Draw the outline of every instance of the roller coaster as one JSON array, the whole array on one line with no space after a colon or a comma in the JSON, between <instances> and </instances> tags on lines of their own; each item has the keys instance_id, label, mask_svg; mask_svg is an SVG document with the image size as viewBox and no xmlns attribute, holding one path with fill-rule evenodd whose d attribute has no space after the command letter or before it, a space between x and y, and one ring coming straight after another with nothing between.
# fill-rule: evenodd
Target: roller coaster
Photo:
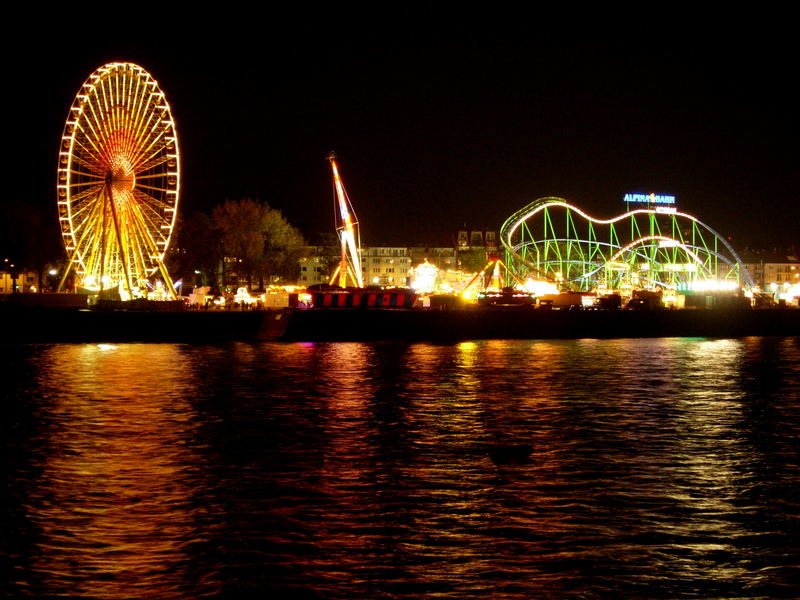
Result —
<instances>
[{"instance_id":1,"label":"roller coaster","mask_svg":"<svg viewBox=\"0 0 800 600\"><path fill-rule=\"evenodd\" d=\"M736 252L725 238L698 219L673 207L648 202L632 209L629 202L626 212L610 219L597 219L564 199L553 197L545 197L532 202L509 217L500 229L501 242L505 250L505 263L514 278L555 283L562 290L583 291L657 288L679 291L746 288L754 287L753 281Z\"/></svg>"}]
</instances>

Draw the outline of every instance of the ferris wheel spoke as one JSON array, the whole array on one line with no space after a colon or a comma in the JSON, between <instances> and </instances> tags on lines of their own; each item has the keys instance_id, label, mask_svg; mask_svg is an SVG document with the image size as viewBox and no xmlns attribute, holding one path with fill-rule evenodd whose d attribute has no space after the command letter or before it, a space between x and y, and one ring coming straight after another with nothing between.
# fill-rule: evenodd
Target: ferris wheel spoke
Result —
<instances>
[{"instance_id":1,"label":"ferris wheel spoke","mask_svg":"<svg viewBox=\"0 0 800 600\"><path fill-rule=\"evenodd\" d=\"M137 117L135 125L137 126L133 131L138 134L138 128L146 114L147 110L147 101L148 91L145 89L147 85L137 83L136 88L136 95L132 107L133 114Z\"/></svg>"},{"instance_id":2,"label":"ferris wheel spoke","mask_svg":"<svg viewBox=\"0 0 800 600\"><path fill-rule=\"evenodd\" d=\"M138 175L137 173L136 178L137 182L142 180L155 179L162 179L166 176L162 173L154 173L156 174L144 175ZM163 188L166 189L170 189L168 188Z\"/></svg>"},{"instance_id":3,"label":"ferris wheel spoke","mask_svg":"<svg viewBox=\"0 0 800 600\"><path fill-rule=\"evenodd\" d=\"M141 189L145 186L137 186L133 191L133 192L138 204L142 205L160 215L164 211L171 207L166 198L155 196Z\"/></svg>"},{"instance_id":4,"label":"ferris wheel spoke","mask_svg":"<svg viewBox=\"0 0 800 600\"><path fill-rule=\"evenodd\" d=\"M155 176L163 176L174 175L176 163L174 156L169 155L160 147L157 152L155 152L150 156L138 163L136 167L137 179L148 178L152 178Z\"/></svg>"},{"instance_id":5,"label":"ferris wheel spoke","mask_svg":"<svg viewBox=\"0 0 800 600\"><path fill-rule=\"evenodd\" d=\"M102 180L98 180L101 179L96 177L92 180L84 181L74 181L68 185L71 189L82 188L88 186L94 186L103 185Z\"/></svg>"},{"instance_id":6,"label":"ferris wheel spoke","mask_svg":"<svg viewBox=\"0 0 800 600\"><path fill-rule=\"evenodd\" d=\"M133 109L131 105L132 96L126 92L123 102L124 106L120 108L121 114L121 127L126 133L126 145L125 150L128 155L132 155L135 151L137 144L137 139L134 132L138 115ZM127 78L127 73L122 73L123 83L122 89L125 90L125 82ZM129 91L133 81L132 77L128 86Z\"/></svg>"},{"instance_id":7,"label":"ferris wheel spoke","mask_svg":"<svg viewBox=\"0 0 800 600\"><path fill-rule=\"evenodd\" d=\"M73 159L72 164L72 168L79 167L84 169L83 173L90 173L95 176L103 178L103 176L96 160L90 162L90 161L84 158L75 156Z\"/></svg>"},{"instance_id":8,"label":"ferris wheel spoke","mask_svg":"<svg viewBox=\"0 0 800 600\"><path fill-rule=\"evenodd\" d=\"M82 153L81 160L84 164L89 165L92 170L101 173L106 171L111 161L109 154L98 145L96 140L88 137L85 137L80 139L76 139L75 144Z\"/></svg>"},{"instance_id":9,"label":"ferris wheel spoke","mask_svg":"<svg viewBox=\"0 0 800 600\"><path fill-rule=\"evenodd\" d=\"M146 144L146 140L150 137L148 133L154 122L157 122L157 114L151 110L149 111L137 114L137 118L132 131L133 138L137 140L137 146L140 150Z\"/></svg>"},{"instance_id":10,"label":"ferris wheel spoke","mask_svg":"<svg viewBox=\"0 0 800 600\"><path fill-rule=\"evenodd\" d=\"M72 217L71 219L75 232L79 232L81 230L84 223L90 223L94 213L100 205L96 203L85 203L80 209L72 211Z\"/></svg>"},{"instance_id":11,"label":"ferris wheel spoke","mask_svg":"<svg viewBox=\"0 0 800 600\"><path fill-rule=\"evenodd\" d=\"M164 172L158 172L154 174L139 175L139 173L147 173L152 170L171 160L174 160L174 157L161 153L148 162L137 165L137 179L140 179L156 177L164 177Z\"/></svg>"},{"instance_id":12,"label":"ferris wheel spoke","mask_svg":"<svg viewBox=\"0 0 800 600\"><path fill-rule=\"evenodd\" d=\"M82 152L79 158L81 162L98 167L109 162L107 153L96 142L96 136L83 135L79 137L76 135L74 142Z\"/></svg>"},{"instance_id":13,"label":"ferris wheel spoke","mask_svg":"<svg viewBox=\"0 0 800 600\"><path fill-rule=\"evenodd\" d=\"M85 249L95 246L99 246L106 237L103 231L102 212L100 216L90 214L87 218L74 226L73 230L75 234L80 234L75 241L75 247L81 249L81 256L87 256Z\"/></svg>"},{"instance_id":14,"label":"ferris wheel spoke","mask_svg":"<svg viewBox=\"0 0 800 600\"><path fill-rule=\"evenodd\" d=\"M143 216L139 213L135 213L133 216L132 222L134 226L133 229L139 236L141 240L145 242L145 248L151 253L155 253L159 252L158 245L158 240L154 239L153 234L154 230L147 225Z\"/></svg>"},{"instance_id":15,"label":"ferris wheel spoke","mask_svg":"<svg viewBox=\"0 0 800 600\"><path fill-rule=\"evenodd\" d=\"M163 153L163 143L164 132L162 131L156 133L148 138L147 143L143 143L139 151L136 156L135 163L137 170L141 168L140 166L144 164Z\"/></svg>"},{"instance_id":16,"label":"ferris wheel spoke","mask_svg":"<svg viewBox=\"0 0 800 600\"><path fill-rule=\"evenodd\" d=\"M102 79L99 86L100 94L102 101L102 108L106 117L103 122L104 125L108 127L113 123L113 115L112 113L113 105L110 100L110 93L107 93L107 88L111 79L113 78L113 75Z\"/></svg>"},{"instance_id":17,"label":"ferris wheel spoke","mask_svg":"<svg viewBox=\"0 0 800 600\"><path fill-rule=\"evenodd\" d=\"M131 131L133 138L140 142L147 137L147 132L153 122L157 120L157 115L153 105L151 93L143 89L138 99L138 102L132 114L132 126Z\"/></svg>"},{"instance_id":18,"label":"ferris wheel spoke","mask_svg":"<svg viewBox=\"0 0 800 600\"><path fill-rule=\"evenodd\" d=\"M142 221L147 223L149 230L160 232L160 227L165 222L164 217L152 210L147 205L137 204L134 209L137 218Z\"/></svg>"},{"instance_id":19,"label":"ferris wheel spoke","mask_svg":"<svg viewBox=\"0 0 800 600\"><path fill-rule=\"evenodd\" d=\"M94 220L98 218L95 214L99 206L95 204L88 204L79 211L73 211L70 221L74 235L82 234L86 228L90 228L93 224Z\"/></svg>"},{"instance_id":20,"label":"ferris wheel spoke","mask_svg":"<svg viewBox=\"0 0 800 600\"><path fill-rule=\"evenodd\" d=\"M154 209L150 202L143 200L144 193L137 189L130 192L126 193L126 207L131 219L135 221L139 225L143 226L148 231L157 232L157 236L161 236L161 227L166 221L163 211L159 211Z\"/></svg>"},{"instance_id":21,"label":"ferris wheel spoke","mask_svg":"<svg viewBox=\"0 0 800 600\"><path fill-rule=\"evenodd\" d=\"M139 222L143 223L149 231L156 232L156 236L162 241L166 241L161 228L167 223L163 215L154 210L148 205L144 203L136 203L132 205L132 210Z\"/></svg>"},{"instance_id":22,"label":"ferris wheel spoke","mask_svg":"<svg viewBox=\"0 0 800 600\"><path fill-rule=\"evenodd\" d=\"M90 102L88 106L91 112L93 118L86 121L92 133L86 137L94 147L103 149L101 152L104 158L108 159L108 152L110 144L108 126L108 114L102 106L100 99L95 98L95 102ZM97 101L97 107L94 105Z\"/></svg>"},{"instance_id":23,"label":"ferris wheel spoke","mask_svg":"<svg viewBox=\"0 0 800 600\"><path fill-rule=\"evenodd\" d=\"M170 190L169 189L168 187L158 187L141 184L142 185L137 185L138 188L143 189L159 192L165 193Z\"/></svg>"},{"instance_id":24,"label":"ferris wheel spoke","mask_svg":"<svg viewBox=\"0 0 800 600\"><path fill-rule=\"evenodd\" d=\"M104 177L95 173L83 171L75 169L70 169L68 172L73 175L87 178L95 180L90 182L82 182L81 185L95 184L99 181L103 182Z\"/></svg>"},{"instance_id":25,"label":"ferris wheel spoke","mask_svg":"<svg viewBox=\"0 0 800 600\"><path fill-rule=\"evenodd\" d=\"M172 207L169 202L163 198L159 198L148 193L140 189L145 186L137 186L134 190L134 195L140 203L144 205L158 215L162 215L162 211L166 211Z\"/></svg>"},{"instance_id":26,"label":"ferris wheel spoke","mask_svg":"<svg viewBox=\"0 0 800 600\"><path fill-rule=\"evenodd\" d=\"M87 203L78 211L73 211L72 224L73 222L73 234L80 234L78 241L80 246L80 241L92 227L98 223L98 219L102 217L103 206L102 201L96 201L91 203Z\"/></svg>"},{"instance_id":27,"label":"ferris wheel spoke","mask_svg":"<svg viewBox=\"0 0 800 600\"><path fill-rule=\"evenodd\" d=\"M97 195L102 193L102 185L98 186L95 183L95 187L82 191L76 194L74 192L71 196L71 212L74 212L79 209L85 204L87 200L90 202L94 201Z\"/></svg>"},{"instance_id":28,"label":"ferris wheel spoke","mask_svg":"<svg viewBox=\"0 0 800 600\"><path fill-rule=\"evenodd\" d=\"M71 202L72 205L81 201L88 196L92 196L101 192L104 187L103 182L93 181L92 180L91 185L88 189L77 189L80 188L85 188L86 186L77 184L80 182L71 184L68 187L70 192Z\"/></svg>"},{"instance_id":29,"label":"ferris wheel spoke","mask_svg":"<svg viewBox=\"0 0 800 600\"><path fill-rule=\"evenodd\" d=\"M118 111L118 107L111 105L105 109L107 112L107 118L102 121L100 131L101 131L103 147L107 148L110 152L108 158L113 165L114 154L118 154L122 150L124 145L120 139L120 132L117 115ZM104 93L104 105L106 107L107 97Z\"/></svg>"},{"instance_id":30,"label":"ferris wheel spoke","mask_svg":"<svg viewBox=\"0 0 800 600\"><path fill-rule=\"evenodd\" d=\"M132 235L136 241L136 248L138 255L144 263L142 264L152 265L162 259L163 254L157 241L153 239L152 232L143 221L139 218L134 217L131 228Z\"/></svg>"}]
</instances>

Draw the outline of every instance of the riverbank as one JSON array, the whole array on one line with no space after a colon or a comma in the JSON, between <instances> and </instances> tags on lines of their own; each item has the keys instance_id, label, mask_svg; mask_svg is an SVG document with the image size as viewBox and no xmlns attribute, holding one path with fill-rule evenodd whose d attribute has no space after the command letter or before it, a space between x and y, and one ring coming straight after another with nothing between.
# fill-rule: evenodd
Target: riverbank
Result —
<instances>
[{"instance_id":1,"label":"riverbank","mask_svg":"<svg viewBox=\"0 0 800 600\"><path fill-rule=\"evenodd\" d=\"M390 340L437 341L472 339L542 339L669 337L734 337L780 335L800 335L800 310L792 309L758 310L648 310L635 311L615 310L539 310L524 307L520 309L479 308L462 310L380 311L337 310L323 311L299 311L292 315L282 339L297 341L386 341Z\"/></svg>"},{"instance_id":2,"label":"riverbank","mask_svg":"<svg viewBox=\"0 0 800 600\"><path fill-rule=\"evenodd\" d=\"M289 315L287 311L186 311L86 310L56 309L41 307L1 307L0 320L7 325L5 340L24 343L87 342L164 342L209 343L233 341L279 340L285 332Z\"/></svg>"},{"instance_id":3,"label":"riverbank","mask_svg":"<svg viewBox=\"0 0 800 600\"><path fill-rule=\"evenodd\" d=\"M0 314L6 327L6 341L26 343L73 342L176 342L197 343L272 340L295 341L442 341L476 339L563 339L586 338L790 336L800 335L800 309L742 310L643 310L639 311L559 310L477 308L446 310L409 310L375 309L224 311L99 311L26 307L3 307Z\"/></svg>"}]
</instances>

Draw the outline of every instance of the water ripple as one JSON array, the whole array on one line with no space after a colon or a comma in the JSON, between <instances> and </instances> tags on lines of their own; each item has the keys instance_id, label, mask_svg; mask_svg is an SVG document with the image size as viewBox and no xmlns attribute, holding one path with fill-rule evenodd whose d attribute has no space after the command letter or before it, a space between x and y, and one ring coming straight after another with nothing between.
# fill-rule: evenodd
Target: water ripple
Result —
<instances>
[{"instance_id":1,"label":"water ripple","mask_svg":"<svg viewBox=\"0 0 800 600\"><path fill-rule=\"evenodd\" d=\"M2 360L9 368L3 430L9 480L4 526L9 533L0 547L10 597L192 598L266 595L305 598L796 598L800 531L800 349L798 338L674 339L467 342L456 344L232 344L212 347L158 344L4 346Z\"/></svg>"}]
</instances>

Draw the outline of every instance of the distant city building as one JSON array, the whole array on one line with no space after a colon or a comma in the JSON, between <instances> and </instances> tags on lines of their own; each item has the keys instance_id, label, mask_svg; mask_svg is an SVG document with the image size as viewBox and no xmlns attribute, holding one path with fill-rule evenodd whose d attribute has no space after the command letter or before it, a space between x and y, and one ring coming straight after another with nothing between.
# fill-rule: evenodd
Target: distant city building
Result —
<instances>
[{"instance_id":1,"label":"distant city building","mask_svg":"<svg viewBox=\"0 0 800 600\"><path fill-rule=\"evenodd\" d=\"M474 248L479 248L484 249L488 252L497 252L499 248L497 231L492 229L465 229L458 229L456 245L459 250L464 250Z\"/></svg>"},{"instance_id":2,"label":"distant city building","mask_svg":"<svg viewBox=\"0 0 800 600\"><path fill-rule=\"evenodd\" d=\"M377 285L383 287L407 287L411 285L414 274L414 268L426 261L438 270L440 281L452 284L457 288L464 277L463 271L472 274L485 266L489 255L499 252L499 239L496 229L462 229L457 232L452 246L362 246L360 255L364 285ZM329 283L331 274L340 260L338 247L306 246L299 262L299 284L308 286Z\"/></svg>"},{"instance_id":3,"label":"distant city building","mask_svg":"<svg viewBox=\"0 0 800 600\"><path fill-rule=\"evenodd\" d=\"M415 246L411 247L387 246L364 246L361 250L362 273L365 285L376 285L384 287L406 287L411 285L415 267L426 261L437 268L442 279L448 274L459 270L458 248L452 246L438 247ZM308 286L329 283L331 271L338 263L338 255L333 255L334 249L308 245L305 249L305 255L299 260L299 284ZM480 263L480 267L484 266L487 250L482 244L472 247L467 247L465 251L479 251L480 257L476 264ZM473 272L477 269L469 269Z\"/></svg>"},{"instance_id":4,"label":"distant city building","mask_svg":"<svg viewBox=\"0 0 800 600\"><path fill-rule=\"evenodd\" d=\"M426 261L440 270L452 270L457 268L456 248L452 247L427 247L415 246L408 249L412 265L416 266Z\"/></svg>"},{"instance_id":5,"label":"distant city building","mask_svg":"<svg viewBox=\"0 0 800 600\"><path fill-rule=\"evenodd\" d=\"M35 271L17 270L0 270L0 294L14 293L14 286L16 286L16 292L25 292L38 291L38 275Z\"/></svg>"},{"instance_id":6,"label":"distant city building","mask_svg":"<svg viewBox=\"0 0 800 600\"><path fill-rule=\"evenodd\" d=\"M360 259L364 285L378 285L384 287L405 287L409 285L412 272L412 258L407 247L366 246L361 248ZM305 247L305 255L300 260L299 284L308 286L318 284L329 283L331 273L338 263L339 256L334 254L335 249L315 246Z\"/></svg>"},{"instance_id":7,"label":"distant city building","mask_svg":"<svg viewBox=\"0 0 800 600\"><path fill-rule=\"evenodd\" d=\"M362 247L361 260L364 281L364 285L379 285L383 287L407 287L410 283L412 272L412 260L408 247L372 247Z\"/></svg>"},{"instance_id":8,"label":"distant city building","mask_svg":"<svg viewBox=\"0 0 800 600\"><path fill-rule=\"evenodd\" d=\"M338 248L326 248L322 246L305 246L303 255L299 260L299 269L298 284L308 286L329 283L332 268L338 263L339 256L334 253L338 252Z\"/></svg>"},{"instance_id":9,"label":"distant city building","mask_svg":"<svg viewBox=\"0 0 800 600\"><path fill-rule=\"evenodd\" d=\"M483 268L487 263L490 256L499 253L499 239L497 231L492 229L472 229L464 228L458 230L456 236L456 268L464 271L475 272Z\"/></svg>"},{"instance_id":10,"label":"distant city building","mask_svg":"<svg viewBox=\"0 0 800 600\"><path fill-rule=\"evenodd\" d=\"M777 291L773 288L784 288L800 283L800 259L794 249L788 250L774 250L746 250L740 253L743 264L750 274L755 284L764 291Z\"/></svg>"},{"instance_id":11,"label":"distant city building","mask_svg":"<svg viewBox=\"0 0 800 600\"><path fill-rule=\"evenodd\" d=\"M14 286L18 280L18 276L14 275L7 271L0 271L0 293L12 293L14 290Z\"/></svg>"}]
</instances>

